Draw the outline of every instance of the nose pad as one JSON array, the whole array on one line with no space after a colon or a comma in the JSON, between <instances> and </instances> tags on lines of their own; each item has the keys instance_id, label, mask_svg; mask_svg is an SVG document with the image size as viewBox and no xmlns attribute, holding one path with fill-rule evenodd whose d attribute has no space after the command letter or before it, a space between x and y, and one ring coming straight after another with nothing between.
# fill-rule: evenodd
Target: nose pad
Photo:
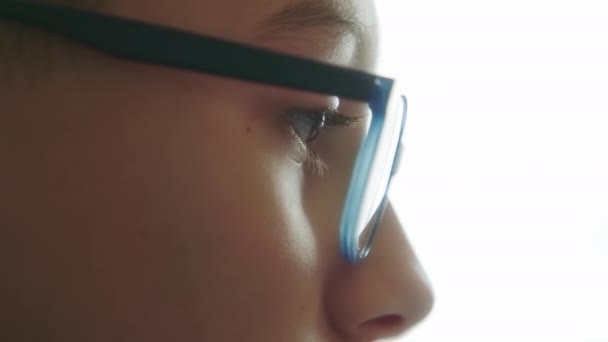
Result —
<instances>
[{"instance_id":1,"label":"nose pad","mask_svg":"<svg viewBox=\"0 0 608 342\"><path fill-rule=\"evenodd\" d=\"M397 149L393 166L391 173L391 176L394 176L399 170L401 165L402 155L403 157L404 143L400 142Z\"/></svg>"}]
</instances>

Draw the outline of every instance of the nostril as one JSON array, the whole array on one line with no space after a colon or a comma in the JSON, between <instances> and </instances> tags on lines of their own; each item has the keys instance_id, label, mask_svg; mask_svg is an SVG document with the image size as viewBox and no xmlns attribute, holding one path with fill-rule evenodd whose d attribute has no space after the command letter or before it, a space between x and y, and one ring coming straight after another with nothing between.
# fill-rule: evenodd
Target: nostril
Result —
<instances>
[{"instance_id":1,"label":"nostril","mask_svg":"<svg viewBox=\"0 0 608 342\"><path fill-rule=\"evenodd\" d=\"M385 331L389 332L397 330L402 330L406 323L406 320L402 316L395 314L385 315L367 321L360 325L361 328L366 330L381 331Z\"/></svg>"},{"instance_id":2,"label":"nostril","mask_svg":"<svg viewBox=\"0 0 608 342\"><path fill-rule=\"evenodd\" d=\"M387 326L400 325L404 320L401 316L397 315L387 315L375 319L374 321L378 324L380 325Z\"/></svg>"}]
</instances>

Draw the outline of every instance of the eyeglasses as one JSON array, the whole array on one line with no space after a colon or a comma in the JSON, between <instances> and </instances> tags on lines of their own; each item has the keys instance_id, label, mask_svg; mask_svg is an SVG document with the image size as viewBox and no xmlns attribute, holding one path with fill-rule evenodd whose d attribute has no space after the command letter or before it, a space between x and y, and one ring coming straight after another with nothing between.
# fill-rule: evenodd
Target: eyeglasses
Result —
<instances>
[{"instance_id":1,"label":"eyeglasses","mask_svg":"<svg viewBox=\"0 0 608 342\"><path fill-rule=\"evenodd\" d=\"M21 1L1 0L0 5L0 18L12 20L62 35L112 56L146 63L172 67L294 89L335 96L367 103L371 119L358 149L340 221L340 251L347 261L353 264L359 263L368 256L372 242L387 204L387 192L392 178L398 167L407 106L406 97L394 94L394 80L350 69L293 56L149 23L64 7L29 3Z\"/></svg>"}]
</instances>

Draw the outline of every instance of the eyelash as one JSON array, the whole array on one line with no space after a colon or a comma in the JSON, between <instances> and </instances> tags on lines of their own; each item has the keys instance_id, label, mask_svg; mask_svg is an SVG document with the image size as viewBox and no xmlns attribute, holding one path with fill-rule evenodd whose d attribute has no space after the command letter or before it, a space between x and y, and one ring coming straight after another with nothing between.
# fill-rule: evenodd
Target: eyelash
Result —
<instances>
[{"instance_id":1,"label":"eyelash","mask_svg":"<svg viewBox=\"0 0 608 342\"><path fill-rule=\"evenodd\" d=\"M333 109L332 110L314 111L310 111L302 110L294 111L288 114L288 123L290 128L294 134L300 141L306 152L305 162L306 166L316 174L323 176L327 170L327 166L320 157L310 146L313 141L326 129L332 127L353 127L360 121L362 117L350 116L341 113ZM304 118L304 125L313 124L308 132L307 137L304 138L297 132L303 128L297 126L303 123L296 121Z\"/></svg>"}]
</instances>

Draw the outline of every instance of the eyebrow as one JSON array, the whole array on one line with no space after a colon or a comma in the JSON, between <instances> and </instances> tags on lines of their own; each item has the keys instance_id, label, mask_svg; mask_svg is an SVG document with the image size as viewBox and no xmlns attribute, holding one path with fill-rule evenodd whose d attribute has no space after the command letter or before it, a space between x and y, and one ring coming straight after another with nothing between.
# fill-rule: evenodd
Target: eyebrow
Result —
<instances>
[{"instance_id":1,"label":"eyebrow","mask_svg":"<svg viewBox=\"0 0 608 342\"><path fill-rule=\"evenodd\" d=\"M350 36L354 37L359 44L364 40L365 26L355 14L353 7L342 2L327 0L300 0L281 9L264 20L260 27L263 36L280 36L290 32L295 32L305 30L323 30L324 33L332 35L335 40Z\"/></svg>"}]
</instances>

